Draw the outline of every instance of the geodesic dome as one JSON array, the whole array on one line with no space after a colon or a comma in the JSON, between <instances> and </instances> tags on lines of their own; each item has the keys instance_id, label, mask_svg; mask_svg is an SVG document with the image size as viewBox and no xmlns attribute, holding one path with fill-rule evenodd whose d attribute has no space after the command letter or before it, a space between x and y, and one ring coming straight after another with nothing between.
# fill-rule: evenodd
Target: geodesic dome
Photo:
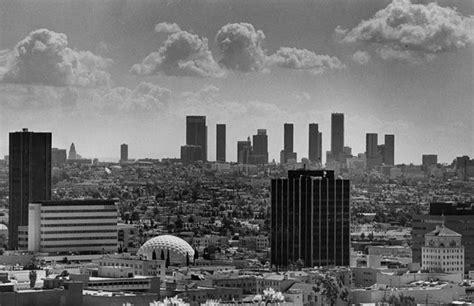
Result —
<instances>
[{"instance_id":1,"label":"geodesic dome","mask_svg":"<svg viewBox=\"0 0 474 306\"><path fill-rule=\"evenodd\" d=\"M139 249L137 253L139 255L144 255L147 259L151 260L153 256L153 251L155 251L156 259L160 260L162 251L163 251L166 259L169 249L170 259L170 263L175 263L186 264L186 256L188 256L190 262L194 262L194 249L184 240L178 237L171 235L161 235L150 239L143 244Z\"/></svg>"}]
</instances>

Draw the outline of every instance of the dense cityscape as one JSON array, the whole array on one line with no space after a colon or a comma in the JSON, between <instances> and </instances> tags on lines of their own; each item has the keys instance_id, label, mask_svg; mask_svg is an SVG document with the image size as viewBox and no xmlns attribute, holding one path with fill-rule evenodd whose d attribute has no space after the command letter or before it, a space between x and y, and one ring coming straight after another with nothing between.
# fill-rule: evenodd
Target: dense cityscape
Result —
<instances>
[{"instance_id":1,"label":"dense cityscape","mask_svg":"<svg viewBox=\"0 0 474 306\"><path fill-rule=\"evenodd\" d=\"M322 163L321 133L316 122L308 125L308 156L298 161L293 148L293 124L285 122L281 162L268 161L268 136L265 129L259 129L251 140L237 142L237 162L227 162L226 124L216 124L216 161L207 161L208 136L205 116L186 116L186 144L181 146L181 158L129 159L127 144L117 145L117 163L81 157L73 142L68 150L51 147L53 134L47 132L19 131L10 133L10 152L1 163L2 246L0 260L3 268L2 303L27 305L34 299L38 305L53 305L63 299L72 305L145 305L186 304L195 305L272 303L293 305L362 304L376 302L392 305L410 305L423 302L447 304L456 301L471 302L474 288L470 281L474 272L474 210L472 206L474 185L474 160L466 156L454 157L452 164L438 164L436 154L424 154L419 165L395 164L395 135L385 135L385 144L378 144L376 133L366 133L366 152L354 156L344 141L344 113L332 113L331 150L326 152L326 164Z\"/></svg>"},{"instance_id":2,"label":"dense cityscape","mask_svg":"<svg viewBox=\"0 0 474 306\"><path fill-rule=\"evenodd\" d=\"M0 0L0 306L267 306L444 306L474 305L474 1L451 0L207 0Z\"/></svg>"}]
</instances>

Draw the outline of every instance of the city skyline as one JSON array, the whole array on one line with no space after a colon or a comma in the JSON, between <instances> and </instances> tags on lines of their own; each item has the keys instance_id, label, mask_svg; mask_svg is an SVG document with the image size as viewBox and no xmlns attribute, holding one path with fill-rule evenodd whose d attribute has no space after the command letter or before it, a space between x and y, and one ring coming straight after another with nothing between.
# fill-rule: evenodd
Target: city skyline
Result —
<instances>
[{"instance_id":1,"label":"city skyline","mask_svg":"<svg viewBox=\"0 0 474 306\"><path fill-rule=\"evenodd\" d=\"M0 63L1 136L25 127L38 131L51 131L55 136L53 147L66 148L74 141L83 156L105 158L116 157L116 146L123 142L133 147L134 157L158 158L179 156L179 146L186 142L182 122L188 114L205 115L210 126L221 122L227 124L226 139L229 145L250 135L260 128L268 129L270 159L278 160L283 138L282 122L294 122L294 151L301 157L307 157L307 123L317 122L323 135L323 151L330 147L330 113L345 113L345 143L356 152L364 152L366 132L398 135L395 150L396 163L420 163L422 153L436 153L441 163L450 163L454 157L474 152L473 130L472 5L464 1L412 2L399 0L355 2L346 0L313 3L302 1L268 1L263 5L238 1L209 1L188 3L183 7L176 3L93 2L83 6L64 3L53 5L51 1L41 1L33 10L32 1L17 1L1 6L5 17L1 20ZM192 51L200 64L194 67L187 57L181 60L190 65L179 66L172 58L166 58L163 47L179 41L193 42L200 47ZM253 48L248 62L238 62L247 57L232 57L223 43L230 33L239 33ZM390 19L396 10L407 16L398 26L380 30L375 25ZM410 31L415 10L428 17L418 27L424 39L411 40L416 35ZM21 46L27 49L38 47L40 41L46 48L25 62L17 53ZM8 155L8 140L0 136L0 154ZM215 141L208 141L209 160L215 160ZM228 145L227 156L236 158L235 146ZM215 128L209 130L209 139L215 139ZM27 62L45 65L28 67ZM450 30L442 33L442 23ZM370 31L364 37L362 27ZM47 57L60 62L47 62Z\"/></svg>"}]
</instances>

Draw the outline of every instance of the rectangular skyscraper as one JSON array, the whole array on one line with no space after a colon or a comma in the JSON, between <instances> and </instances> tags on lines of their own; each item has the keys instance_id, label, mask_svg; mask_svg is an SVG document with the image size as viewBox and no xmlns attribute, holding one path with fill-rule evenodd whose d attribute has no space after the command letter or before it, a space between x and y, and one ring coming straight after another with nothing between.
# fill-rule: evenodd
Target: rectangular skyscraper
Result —
<instances>
[{"instance_id":1,"label":"rectangular skyscraper","mask_svg":"<svg viewBox=\"0 0 474 306\"><path fill-rule=\"evenodd\" d=\"M333 113L331 119L331 152L334 159L338 161L343 161L344 136L344 113Z\"/></svg>"},{"instance_id":2,"label":"rectangular skyscraper","mask_svg":"<svg viewBox=\"0 0 474 306\"><path fill-rule=\"evenodd\" d=\"M257 135L253 135L253 148L252 152L251 161L250 163L255 164L267 164L268 162L268 137L265 129L258 129L257 131Z\"/></svg>"},{"instance_id":3,"label":"rectangular skyscraper","mask_svg":"<svg viewBox=\"0 0 474 306\"><path fill-rule=\"evenodd\" d=\"M319 149L318 154L317 156L320 162L322 163L322 132L319 132L318 135L318 139Z\"/></svg>"},{"instance_id":4,"label":"rectangular skyscraper","mask_svg":"<svg viewBox=\"0 0 474 306\"><path fill-rule=\"evenodd\" d=\"M207 161L207 135L206 116L186 116L186 145L199 146L201 147L202 152L199 160Z\"/></svg>"},{"instance_id":5,"label":"rectangular skyscraper","mask_svg":"<svg viewBox=\"0 0 474 306\"><path fill-rule=\"evenodd\" d=\"M247 141L238 141L237 144L237 162L241 164L249 164L249 158L251 154L252 150L252 147L251 142L249 137Z\"/></svg>"},{"instance_id":6,"label":"rectangular skyscraper","mask_svg":"<svg viewBox=\"0 0 474 306\"><path fill-rule=\"evenodd\" d=\"M9 168L9 242L12 249L18 248L18 226L28 226L28 206L31 201L51 200L51 149L52 133L33 133L24 128L22 132L9 133L9 157L10 159Z\"/></svg>"},{"instance_id":7,"label":"rectangular skyscraper","mask_svg":"<svg viewBox=\"0 0 474 306\"><path fill-rule=\"evenodd\" d=\"M319 139L319 133L318 124L314 123L310 123L309 126L309 148L308 157L311 162L321 162L320 156L318 156L320 151L321 151L319 147L320 144Z\"/></svg>"},{"instance_id":8,"label":"rectangular skyscraper","mask_svg":"<svg viewBox=\"0 0 474 306\"><path fill-rule=\"evenodd\" d=\"M272 179L271 184L271 264L280 267L287 267L301 259L306 267L335 265L340 266L348 266L350 259L350 180L334 179L334 171L321 171L289 170L288 178Z\"/></svg>"},{"instance_id":9,"label":"rectangular skyscraper","mask_svg":"<svg viewBox=\"0 0 474 306\"><path fill-rule=\"evenodd\" d=\"M224 124L216 124L216 161L221 162L225 162L226 160L226 125Z\"/></svg>"},{"instance_id":10,"label":"rectangular skyscraper","mask_svg":"<svg viewBox=\"0 0 474 306\"><path fill-rule=\"evenodd\" d=\"M384 142L385 144L384 152L383 161L385 165L395 165L394 159L395 141L395 136L392 134L387 134L386 133Z\"/></svg>"},{"instance_id":11,"label":"rectangular skyscraper","mask_svg":"<svg viewBox=\"0 0 474 306\"><path fill-rule=\"evenodd\" d=\"M293 152L293 139L294 127L292 123L285 123L284 126L284 150L287 152Z\"/></svg>"},{"instance_id":12,"label":"rectangular skyscraper","mask_svg":"<svg viewBox=\"0 0 474 306\"><path fill-rule=\"evenodd\" d=\"M293 152L294 145L293 138L294 127L292 123L285 123L284 126L284 147L280 154L280 163L284 164L288 164L289 160L294 160L294 162L296 162L297 156L295 152Z\"/></svg>"},{"instance_id":13,"label":"rectangular skyscraper","mask_svg":"<svg viewBox=\"0 0 474 306\"><path fill-rule=\"evenodd\" d=\"M378 143L378 135L375 133L366 133L366 157L368 158L372 158L377 156L378 154L378 147L377 149Z\"/></svg>"},{"instance_id":14,"label":"rectangular skyscraper","mask_svg":"<svg viewBox=\"0 0 474 306\"><path fill-rule=\"evenodd\" d=\"M121 144L120 149L121 154L120 161L127 161L128 159L128 145L126 144Z\"/></svg>"}]
</instances>

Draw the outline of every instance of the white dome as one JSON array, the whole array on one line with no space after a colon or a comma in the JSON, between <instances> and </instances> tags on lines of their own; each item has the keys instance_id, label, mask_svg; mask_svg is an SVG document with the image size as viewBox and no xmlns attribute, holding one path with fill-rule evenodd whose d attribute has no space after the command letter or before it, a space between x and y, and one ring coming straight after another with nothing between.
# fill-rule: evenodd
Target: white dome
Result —
<instances>
[{"instance_id":1,"label":"white dome","mask_svg":"<svg viewBox=\"0 0 474 306\"><path fill-rule=\"evenodd\" d=\"M161 252L163 251L166 259L168 249L170 254L170 262L175 263L179 263L186 264L186 256L188 256L191 263L194 258L194 249L184 240L178 237L171 235L162 235L150 239L141 246L138 251L137 254L146 256L147 259L152 259L152 254L155 250L156 259L161 259Z\"/></svg>"}]
</instances>

